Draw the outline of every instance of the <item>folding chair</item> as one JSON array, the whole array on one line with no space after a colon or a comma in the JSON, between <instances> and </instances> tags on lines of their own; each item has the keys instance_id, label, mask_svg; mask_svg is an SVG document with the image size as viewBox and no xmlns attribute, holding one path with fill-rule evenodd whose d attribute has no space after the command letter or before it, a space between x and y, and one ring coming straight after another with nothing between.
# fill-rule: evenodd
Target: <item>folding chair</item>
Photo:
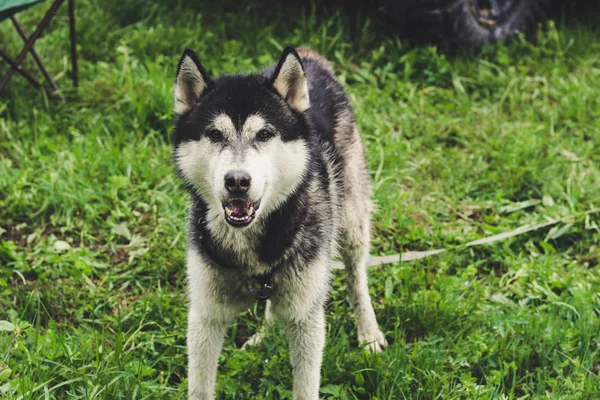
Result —
<instances>
[{"instance_id":1,"label":"folding chair","mask_svg":"<svg viewBox=\"0 0 600 400\"><path fill-rule=\"evenodd\" d=\"M15 59L11 58L5 51L0 48L0 58L4 59L11 67L0 82L0 93L16 71L24 76L31 84L38 88L46 91L51 95L57 94L61 96L60 90L46 68L33 47L36 41L54 16L57 10L65 0L54 0L33 34L28 37L23 30L15 18L15 14L45 0L0 0L0 22L6 19L10 19L18 33L25 43L24 47ZM78 88L78 71L76 45L76 38L74 4L75 0L68 0L70 31L72 74L74 88ZM50 90L39 82L31 73L22 66L23 62L28 53L32 55L38 67L48 82L52 90Z\"/></svg>"}]
</instances>

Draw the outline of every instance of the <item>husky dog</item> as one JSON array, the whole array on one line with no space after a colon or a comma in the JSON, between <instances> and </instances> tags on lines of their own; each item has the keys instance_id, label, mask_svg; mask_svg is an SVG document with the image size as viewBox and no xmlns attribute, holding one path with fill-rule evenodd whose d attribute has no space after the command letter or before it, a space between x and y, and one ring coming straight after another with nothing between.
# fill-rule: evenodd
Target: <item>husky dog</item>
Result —
<instances>
[{"instance_id":1,"label":"husky dog","mask_svg":"<svg viewBox=\"0 0 600 400\"><path fill-rule=\"evenodd\" d=\"M211 79L193 51L186 49L178 65L175 88L175 108L178 118L173 134L175 166L191 196L187 266L190 305L187 337L189 361L189 399L213 399L218 358L227 328L237 314L259 298L268 298L266 322L277 316L287 333L294 378L294 399L318 400L321 361L325 338L325 307L330 281L332 260L338 253L346 264L349 296L356 312L359 342L377 353L387 344L378 326L368 290L366 264L369 253L371 204L370 187L364 151L349 101L327 60L314 51L287 47L278 64L258 74L226 76ZM249 342L257 343L260 333Z\"/></svg>"}]
</instances>

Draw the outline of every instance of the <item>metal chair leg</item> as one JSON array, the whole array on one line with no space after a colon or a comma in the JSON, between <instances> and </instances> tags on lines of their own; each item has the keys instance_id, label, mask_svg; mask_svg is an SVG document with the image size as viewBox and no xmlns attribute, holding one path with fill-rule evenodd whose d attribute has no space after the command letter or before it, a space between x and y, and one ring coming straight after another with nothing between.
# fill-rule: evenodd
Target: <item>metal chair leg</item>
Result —
<instances>
[{"instance_id":1,"label":"metal chair leg","mask_svg":"<svg viewBox=\"0 0 600 400\"><path fill-rule=\"evenodd\" d=\"M34 48L32 46L30 53L33 57L36 63L40 70L47 80L53 89L53 90L58 92L60 90L59 88L45 67ZM11 20L17 31L20 36L26 44L29 39L24 32L14 16L12 16Z\"/></svg>"},{"instance_id":2,"label":"metal chair leg","mask_svg":"<svg viewBox=\"0 0 600 400\"><path fill-rule=\"evenodd\" d=\"M39 89L45 89L41 83L35 79L31 73L27 70L21 66L17 64L10 56L1 49L0 50L0 57L10 64L11 67L21 74L34 86Z\"/></svg>"},{"instance_id":3,"label":"metal chair leg","mask_svg":"<svg viewBox=\"0 0 600 400\"><path fill-rule=\"evenodd\" d=\"M75 5L75 0L68 0L69 16L70 30L71 52L72 73L73 85L77 89L79 85L78 76L78 67L77 50L76 46L77 42L76 35Z\"/></svg>"},{"instance_id":4,"label":"metal chair leg","mask_svg":"<svg viewBox=\"0 0 600 400\"><path fill-rule=\"evenodd\" d=\"M29 38L25 46L14 61L17 66L20 66L27 54L31 49L43 30L45 29L64 0L56 0L52 5L34 32ZM9 70L0 83L0 92L5 87L9 80L17 69L13 66Z\"/></svg>"}]
</instances>

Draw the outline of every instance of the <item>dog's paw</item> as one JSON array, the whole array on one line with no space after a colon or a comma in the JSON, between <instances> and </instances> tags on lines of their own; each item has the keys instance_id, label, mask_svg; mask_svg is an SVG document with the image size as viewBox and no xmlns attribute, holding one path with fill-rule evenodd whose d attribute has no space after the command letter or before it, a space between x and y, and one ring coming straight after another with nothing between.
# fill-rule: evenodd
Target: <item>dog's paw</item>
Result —
<instances>
[{"instance_id":1,"label":"dog's paw","mask_svg":"<svg viewBox=\"0 0 600 400\"><path fill-rule=\"evenodd\" d=\"M253 335L243 344L242 349L245 350L247 346L255 346L261 343L265 335L264 332L258 332Z\"/></svg>"},{"instance_id":2,"label":"dog's paw","mask_svg":"<svg viewBox=\"0 0 600 400\"><path fill-rule=\"evenodd\" d=\"M359 344L371 353L378 353L382 351L388 345L384 335L378 328L373 329L367 332L361 333L358 335Z\"/></svg>"}]
</instances>

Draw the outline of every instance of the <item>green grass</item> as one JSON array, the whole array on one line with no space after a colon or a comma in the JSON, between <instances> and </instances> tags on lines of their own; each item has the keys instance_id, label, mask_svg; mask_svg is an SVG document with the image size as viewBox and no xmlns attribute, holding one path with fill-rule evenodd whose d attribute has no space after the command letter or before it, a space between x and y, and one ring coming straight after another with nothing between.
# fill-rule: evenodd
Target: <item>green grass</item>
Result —
<instances>
[{"instance_id":1,"label":"green grass","mask_svg":"<svg viewBox=\"0 0 600 400\"><path fill-rule=\"evenodd\" d=\"M381 355L368 355L358 348L342 271L336 273L327 310L328 332L322 372L322 397L335 399L600 399L600 276L598 268L600 233L597 215L583 216L584 211L600 206L600 24L545 24L533 39L490 45L477 54L449 56L432 46L415 46L388 35L367 14L281 3L215 6L219 2L78 1L78 16L81 89L73 94L65 71L68 31L64 7L36 48L71 100L65 103L49 100L17 76L0 96L0 320L9 320L17 327L0 326L0 397L9 399L98 399L185 398L186 379L185 226L187 198L172 170L169 134L174 120L171 89L177 61L185 45L196 49L206 67L217 74L257 70L275 61L283 45L311 46L331 59L353 102L367 149L378 210L374 217L373 254L458 246L471 240L560 217L576 216L553 228L533 232L490 245L453 251L423 260L378 267L370 271L371 290L379 320L391 346ZM285 335L277 325L260 346L243 352L239 345L260 323L260 305L241 316L229 332L220 361L218 382L219 398L289 399L292 381ZM7 21L0 25L1 43L15 55L22 44ZM38 6L18 16L30 32L46 6Z\"/></svg>"}]
</instances>

